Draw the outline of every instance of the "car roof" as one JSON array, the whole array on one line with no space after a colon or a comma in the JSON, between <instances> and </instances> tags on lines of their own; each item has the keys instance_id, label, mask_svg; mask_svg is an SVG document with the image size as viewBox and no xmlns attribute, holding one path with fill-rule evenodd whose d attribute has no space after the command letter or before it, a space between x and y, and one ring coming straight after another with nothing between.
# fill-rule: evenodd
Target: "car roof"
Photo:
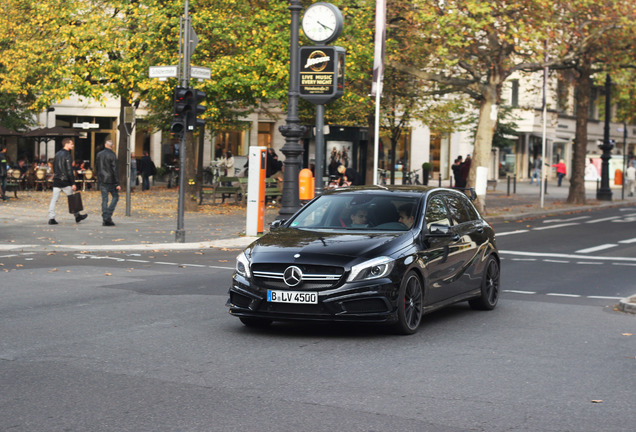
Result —
<instances>
[{"instance_id":1,"label":"car roof","mask_svg":"<svg viewBox=\"0 0 636 432\"><path fill-rule=\"evenodd\" d=\"M384 192L404 196L420 196L435 190L445 190L457 192L451 189L428 186L406 185L389 185L385 186L379 185L370 185L368 186L362 186L344 187L328 191L322 194L324 195L357 193L370 194L375 194Z\"/></svg>"}]
</instances>

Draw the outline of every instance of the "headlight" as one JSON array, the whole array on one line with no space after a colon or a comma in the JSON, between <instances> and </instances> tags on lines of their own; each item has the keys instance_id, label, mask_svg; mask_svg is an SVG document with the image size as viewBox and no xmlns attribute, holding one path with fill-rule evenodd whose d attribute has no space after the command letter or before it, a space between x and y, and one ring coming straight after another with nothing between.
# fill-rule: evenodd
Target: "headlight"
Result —
<instances>
[{"instance_id":1,"label":"headlight","mask_svg":"<svg viewBox=\"0 0 636 432\"><path fill-rule=\"evenodd\" d=\"M244 277L248 278L251 276L249 260L243 251L236 257L236 265L235 269L237 273Z\"/></svg>"},{"instance_id":2,"label":"headlight","mask_svg":"<svg viewBox=\"0 0 636 432\"><path fill-rule=\"evenodd\" d=\"M388 257L378 257L353 266L347 281L348 282L359 280L368 280L383 277L389 274L392 269L394 264L394 260Z\"/></svg>"}]
</instances>

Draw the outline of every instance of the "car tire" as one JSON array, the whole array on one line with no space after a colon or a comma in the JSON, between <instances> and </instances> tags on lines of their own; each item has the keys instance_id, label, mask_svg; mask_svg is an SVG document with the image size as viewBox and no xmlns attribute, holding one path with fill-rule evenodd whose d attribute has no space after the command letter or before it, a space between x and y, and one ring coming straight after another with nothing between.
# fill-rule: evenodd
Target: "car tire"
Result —
<instances>
[{"instance_id":1,"label":"car tire","mask_svg":"<svg viewBox=\"0 0 636 432\"><path fill-rule=\"evenodd\" d=\"M416 272L410 270L401 282L398 297L397 311L398 315L398 321L395 325L395 329L399 334L408 335L416 333L421 322L423 311L423 303L424 293L421 279Z\"/></svg>"},{"instance_id":2,"label":"car tire","mask_svg":"<svg viewBox=\"0 0 636 432\"><path fill-rule=\"evenodd\" d=\"M247 327L252 328L262 328L267 327L272 324L273 320L265 318L249 317L239 317L240 321Z\"/></svg>"},{"instance_id":3,"label":"car tire","mask_svg":"<svg viewBox=\"0 0 636 432\"><path fill-rule=\"evenodd\" d=\"M491 310L496 307L500 293L500 269L498 261L494 257L490 256L486 264L482 278L481 287L481 292L480 296L469 301L470 307L476 310Z\"/></svg>"}]
</instances>

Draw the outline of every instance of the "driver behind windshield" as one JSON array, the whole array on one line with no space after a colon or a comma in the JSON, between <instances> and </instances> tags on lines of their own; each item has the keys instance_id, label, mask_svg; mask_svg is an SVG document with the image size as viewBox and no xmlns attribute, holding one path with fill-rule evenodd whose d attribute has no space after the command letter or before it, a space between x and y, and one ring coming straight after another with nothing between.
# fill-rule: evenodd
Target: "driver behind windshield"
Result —
<instances>
[{"instance_id":1,"label":"driver behind windshield","mask_svg":"<svg viewBox=\"0 0 636 432\"><path fill-rule=\"evenodd\" d=\"M400 206L398 210L399 216L398 222L403 223L409 230L413 226L414 222L414 204L408 203Z\"/></svg>"},{"instance_id":2,"label":"driver behind windshield","mask_svg":"<svg viewBox=\"0 0 636 432\"><path fill-rule=\"evenodd\" d=\"M368 228L368 210L362 208L353 211L350 216L351 220L351 224L350 227L355 228Z\"/></svg>"}]
</instances>

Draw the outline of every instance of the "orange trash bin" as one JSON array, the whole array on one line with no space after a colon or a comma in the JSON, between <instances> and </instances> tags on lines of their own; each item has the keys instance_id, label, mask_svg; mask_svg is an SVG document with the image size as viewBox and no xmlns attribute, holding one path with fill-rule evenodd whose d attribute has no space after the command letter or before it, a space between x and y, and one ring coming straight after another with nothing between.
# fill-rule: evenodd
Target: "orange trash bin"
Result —
<instances>
[{"instance_id":1,"label":"orange trash bin","mask_svg":"<svg viewBox=\"0 0 636 432\"><path fill-rule=\"evenodd\" d=\"M622 185L623 183L623 173L621 169L616 169L615 172L615 185Z\"/></svg>"},{"instance_id":2,"label":"orange trash bin","mask_svg":"<svg viewBox=\"0 0 636 432\"><path fill-rule=\"evenodd\" d=\"M314 198L314 178L312 173L310 169L304 168L299 173L299 200L310 200Z\"/></svg>"}]
</instances>

